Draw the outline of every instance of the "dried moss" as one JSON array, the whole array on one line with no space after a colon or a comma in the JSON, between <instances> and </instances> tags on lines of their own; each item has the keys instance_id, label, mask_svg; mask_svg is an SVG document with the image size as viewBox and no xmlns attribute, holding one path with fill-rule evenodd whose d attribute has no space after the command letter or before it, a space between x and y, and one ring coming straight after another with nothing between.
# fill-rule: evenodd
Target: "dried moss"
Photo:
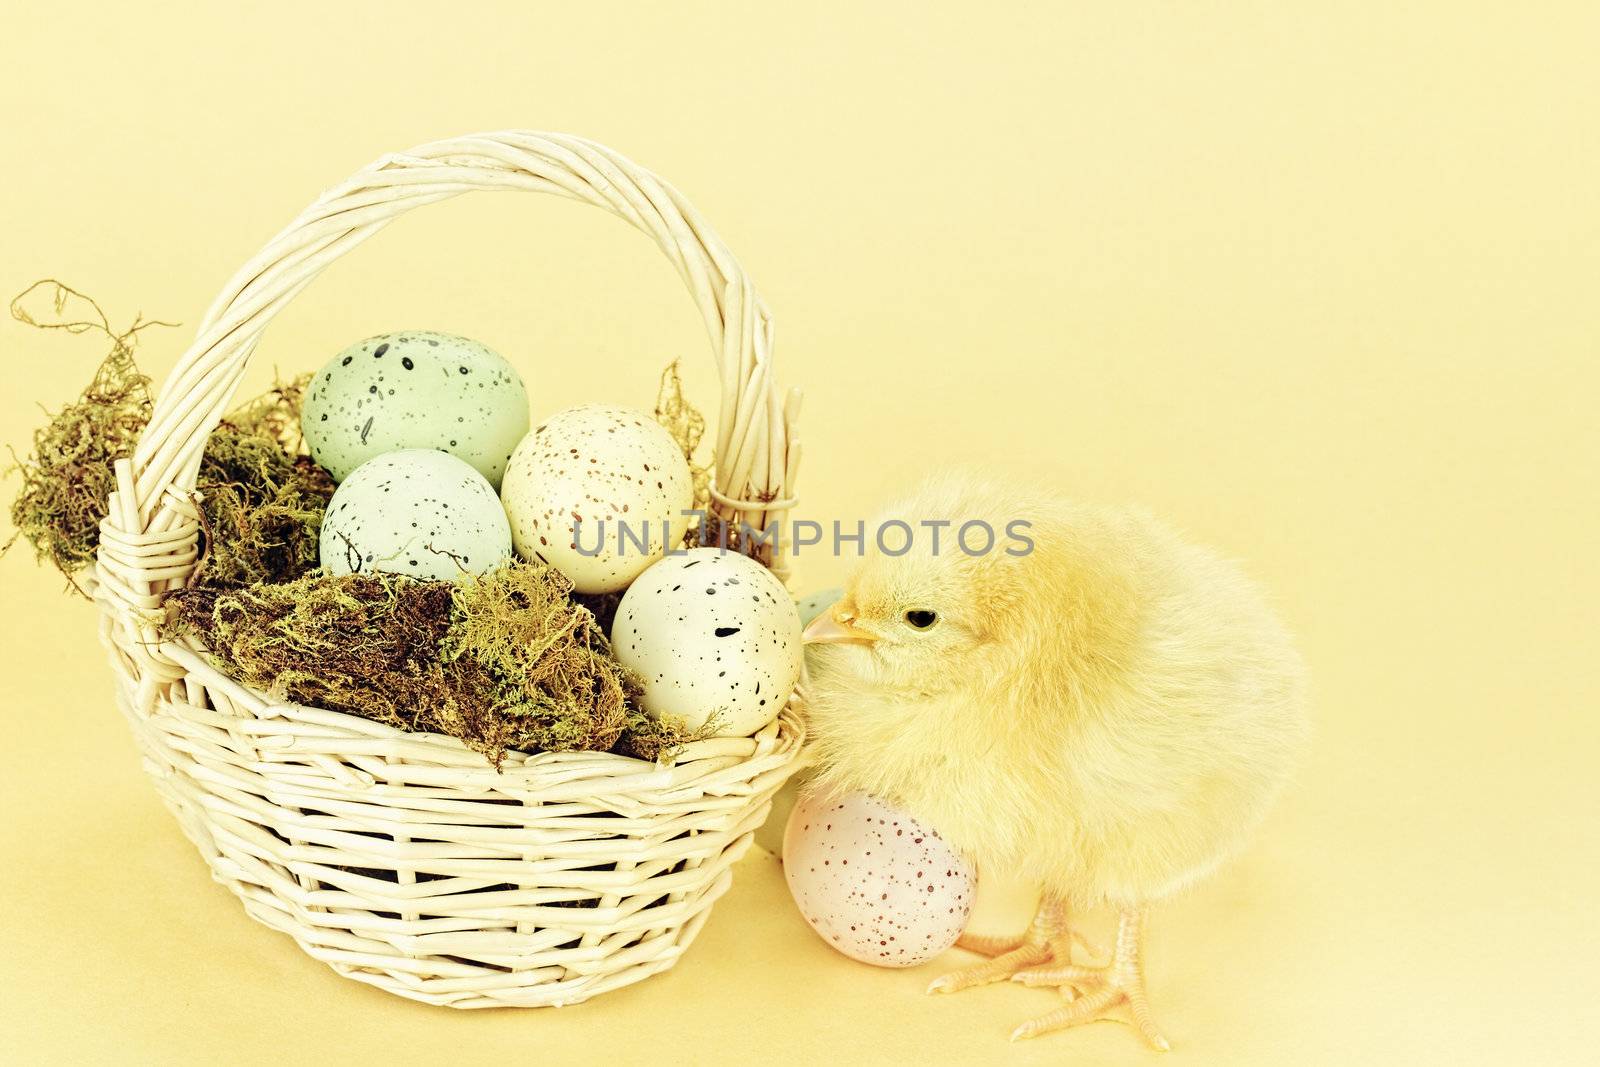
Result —
<instances>
[{"instance_id":1,"label":"dried moss","mask_svg":"<svg viewBox=\"0 0 1600 1067\"><path fill-rule=\"evenodd\" d=\"M702 516L702 523L686 530L683 541L685 547L715 545L750 555L765 566L771 566L771 544L745 537L745 527L723 520L710 510L711 465L697 463L695 456L706 429L705 417L685 399L677 361L673 361L662 374L654 416L677 442L688 462L694 483L693 506ZM767 492L757 496L763 503L776 499L776 492Z\"/></svg>"},{"instance_id":2,"label":"dried moss","mask_svg":"<svg viewBox=\"0 0 1600 1067\"><path fill-rule=\"evenodd\" d=\"M610 633L613 628L616 613L622 599L624 591L586 594L574 591L571 596L574 601L588 610L596 619L603 632Z\"/></svg>"},{"instance_id":3,"label":"dried moss","mask_svg":"<svg viewBox=\"0 0 1600 1067\"><path fill-rule=\"evenodd\" d=\"M420 719L437 693L465 690L467 678L446 687L437 650L450 620L450 589L442 583L424 583L379 573L336 578L306 577L293 582L232 590L196 585L171 594L167 602L174 615L174 633L193 632L230 674L275 696L334 710L348 711L403 729L427 729Z\"/></svg>"},{"instance_id":4,"label":"dried moss","mask_svg":"<svg viewBox=\"0 0 1600 1067\"><path fill-rule=\"evenodd\" d=\"M335 487L331 475L306 456L293 453L300 445L298 424L306 377L276 387L228 416L209 439L198 477L205 538L204 555L193 580L207 585L236 588L254 584L288 582L305 575L319 564L318 538L322 519Z\"/></svg>"},{"instance_id":5,"label":"dried moss","mask_svg":"<svg viewBox=\"0 0 1600 1067\"><path fill-rule=\"evenodd\" d=\"M171 325L138 319L125 331L114 331L100 306L85 295L52 279L35 283L10 302L14 319L44 330L104 334L112 348L79 398L60 409L33 435L32 450L26 458L13 457L15 465L6 473L20 472L22 486L12 504L11 517L18 534L30 542L38 558L57 567L69 578L93 562L114 481L113 462L131 455L137 437L149 420L152 404L148 378L139 372L131 355L140 332L151 325ZM37 314L29 306L46 301L50 311Z\"/></svg>"},{"instance_id":6,"label":"dried moss","mask_svg":"<svg viewBox=\"0 0 1600 1067\"><path fill-rule=\"evenodd\" d=\"M665 428L683 451L693 479L693 496L692 507L703 515L709 515L711 470L710 465L697 462L695 456L706 430L706 421L702 413L688 402L684 395L679 369L679 361L675 360L662 372L654 414L657 422ZM687 548L702 544L700 531L694 526L685 532L684 543Z\"/></svg>"},{"instance_id":7,"label":"dried moss","mask_svg":"<svg viewBox=\"0 0 1600 1067\"><path fill-rule=\"evenodd\" d=\"M545 565L518 563L463 583L428 582L379 573L332 577L316 573L320 524L335 483L305 455L299 420L308 376L274 388L228 415L208 441L197 478L205 548L189 587L170 595L171 634L195 636L230 675L282 698L361 716L399 728L453 735L498 764L506 751L607 750L659 761L706 732L647 717L637 706L638 683L610 657L605 632L618 597L575 598L567 581ZM31 456L16 463L23 482L11 514L39 555L70 576L93 562L113 482L113 462L130 455L153 410L148 379L138 371L131 353L144 320L117 334L94 301L55 281L36 283L12 302L13 317L44 329L103 333L112 346L88 387L35 434ZM695 474L696 506L705 507L710 472L692 460L706 423L684 400L675 364L663 377L658 416L683 448ZM27 305L47 298L54 310L41 319Z\"/></svg>"},{"instance_id":8,"label":"dried moss","mask_svg":"<svg viewBox=\"0 0 1600 1067\"><path fill-rule=\"evenodd\" d=\"M664 759L697 735L676 722L654 722L636 708L637 683L610 657L608 641L592 613L569 598L570 586L558 572L540 563L514 563L481 577L456 583L425 581L379 573L336 576L312 575L293 582L226 591L195 585L168 598L180 631L194 633L229 674L281 698L361 716L402 729L436 732L456 737L498 765L506 751L618 750L647 759Z\"/></svg>"},{"instance_id":9,"label":"dried moss","mask_svg":"<svg viewBox=\"0 0 1600 1067\"><path fill-rule=\"evenodd\" d=\"M660 719L652 718L630 702L624 725L614 750L620 753L642 759L657 762L670 759L687 743L711 736L715 728L714 719L698 730L691 730L680 720L668 717Z\"/></svg>"},{"instance_id":10,"label":"dried moss","mask_svg":"<svg viewBox=\"0 0 1600 1067\"><path fill-rule=\"evenodd\" d=\"M506 747L532 751L607 750L618 741L624 726L631 682L610 655L609 643L592 614L569 599L570 585L556 570L540 563L518 563L454 585L451 624L439 651L447 665L465 661L488 673L497 683L496 701L488 708L474 709L459 701L441 717L443 732L465 737L484 726L456 718L476 710L504 734Z\"/></svg>"},{"instance_id":11,"label":"dried moss","mask_svg":"<svg viewBox=\"0 0 1600 1067\"><path fill-rule=\"evenodd\" d=\"M279 381L271 389L240 406L226 417L223 426L244 434L267 438L277 443L281 452L295 457L306 452L301 420L305 399L313 373L307 372L287 382Z\"/></svg>"},{"instance_id":12,"label":"dried moss","mask_svg":"<svg viewBox=\"0 0 1600 1067\"><path fill-rule=\"evenodd\" d=\"M93 562L114 482L113 463L130 455L153 410L149 379L138 370L132 355L139 332L152 325L173 325L138 319L126 330L116 333L96 301L61 283L49 280L36 283L10 303L14 319L41 329L104 334L112 348L79 398L58 410L34 436L30 455L14 464L22 483L10 512L17 531L33 545L37 556L59 568L69 579ZM330 476L304 455L299 416L309 375L275 387L228 416L209 439L198 477L205 542L199 577L210 585L236 587L258 582L281 582L299 577L318 564L317 533L334 485ZM33 310L41 301L51 309L46 313Z\"/></svg>"}]
</instances>

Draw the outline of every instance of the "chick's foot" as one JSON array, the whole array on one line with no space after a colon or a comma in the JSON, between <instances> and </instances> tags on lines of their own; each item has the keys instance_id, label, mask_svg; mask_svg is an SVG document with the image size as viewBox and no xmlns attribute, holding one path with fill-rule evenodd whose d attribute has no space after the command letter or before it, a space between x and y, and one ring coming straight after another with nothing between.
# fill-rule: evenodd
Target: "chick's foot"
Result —
<instances>
[{"instance_id":1,"label":"chick's foot","mask_svg":"<svg viewBox=\"0 0 1600 1067\"><path fill-rule=\"evenodd\" d=\"M993 936L962 933L956 943L956 947L970 951L989 958L993 958L1021 948L1026 940L1026 936Z\"/></svg>"},{"instance_id":2,"label":"chick's foot","mask_svg":"<svg viewBox=\"0 0 1600 1067\"><path fill-rule=\"evenodd\" d=\"M1004 980L1026 970L1050 963L1071 963L1070 948L1075 939L1081 941L1070 929L1064 905L1058 900L1048 898L1042 902L1026 935L1012 938L965 935L956 943L959 947L990 957L985 962L943 975L929 984L928 993L947 993Z\"/></svg>"},{"instance_id":3,"label":"chick's foot","mask_svg":"<svg viewBox=\"0 0 1600 1067\"><path fill-rule=\"evenodd\" d=\"M1074 998L1071 1003L1053 1012L1022 1024L1011 1035L1013 1042L1088 1022L1106 1019L1125 1021L1106 1013L1124 1002L1128 1007L1132 1023L1151 1047L1166 1052L1171 1046L1154 1021L1146 997L1142 958L1142 914L1136 909L1122 911L1113 958L1106 967L1084 967L1069 965L1021 969L1011 975L1013 981L1030 986L1056 986Z\"/></svg>"}]
</instances>

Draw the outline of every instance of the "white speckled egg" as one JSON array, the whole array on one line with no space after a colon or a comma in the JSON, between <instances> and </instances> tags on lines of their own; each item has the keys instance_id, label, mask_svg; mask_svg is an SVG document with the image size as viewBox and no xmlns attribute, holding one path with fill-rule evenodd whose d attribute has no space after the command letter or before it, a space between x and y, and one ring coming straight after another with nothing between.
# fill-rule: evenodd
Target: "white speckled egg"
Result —
<instances>
[{"instance_id":1,"label":"white speckled egg","mask_svg":"<svg viewBox=\"0 0 1600 1067\"><path fill-rule=\"evenodd\" d=\"M507 459L529 428L528 397L521 377L500 355L477 341L449 334L425 331L403 331L369 338L346 349L318 371L309 385L302 416L303 432L312 457L341 482L361 463L386 452L417 448L441 449L467 461L495 487L500 485Z\"/></svg>"},{"instance_id":2,"label":"white speckled egg","mask_svg":"<svg viewBox=\"0 0 1600 1067\"><path fill-rule=\"evenodd\" d=\"M803 795L790 814L784 835L783 866L791 893L803 917L826 942L845 955L862 962L885 967L909 967L925 962L950 948L966 928L977 884L972 866L931 829L886 802L859 792L841 795Z\"/></svg>"},{"instance_id":3,"label":"white speckled egg","mask_svg":"<svg viewBox=\"0 0 1600 1067\"><path fill-rule=\"evenodd\" d=\"M802 655L800 619L781 582L759 563L736 552L707 546L667 556L640 575L627 590L617 608L611 634L614 658L639 676L643 686L640 704L649 715L679 717L696 729L714 716L717 736L749 736L776 718L799 678Z\"/></svg>"},{"instance_id":4,"label":"white speckled egg","mask_svg":"<svg viewBox=\"0 0 1600 1067\"><path fill-rule=\"evenodd\" d=\"M325 514L319 538L320 564L331 574L380 571L427 579L454 580L465 571L482 574L505 562L511 554L510 526L493 488L478 471L461 459L439 450L415 449L388 453L361 464L337 487Z\"/></svg>"},{"instance_id":5,"label":"white speckled egg","mask_svg":"<svg viewBox=\"0 0 1600 1067\"><path fill-rule=\"evenodd\" d=\"M582 594L621 590L668 550L679 545L689 524L694 482L686 459L672 436L649 415L618 407L591 405L561 411L543 422L524 438L512 455L501 490L517 553L525 559L540 559L559 569Z\"/></svg>"}]
</instances>

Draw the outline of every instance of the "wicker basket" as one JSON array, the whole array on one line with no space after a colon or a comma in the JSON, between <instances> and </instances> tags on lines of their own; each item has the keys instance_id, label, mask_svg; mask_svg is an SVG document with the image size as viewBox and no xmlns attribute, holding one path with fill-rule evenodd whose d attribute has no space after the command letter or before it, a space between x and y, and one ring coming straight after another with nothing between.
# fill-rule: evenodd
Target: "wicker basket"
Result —
<instances>
[{"instance_id":1,"label":"wicker basket","mask_svg":"<svg viewBox=\"0 0 1600 1067\"><path fill-rule=\"evenodd\" d=\"M664 182L608 149L570 136L508 131L444 141L380 159L318 199L229 281L164 387L134 457L120 463L94 576L102 633L118 677L120 702L160 792L218 879L240 897L249 915L293 937L304 950L341 973L413 999L460 1008L570 1004L666 970L694 939L794 763L804 735L792 700L778 720L752 738L712 739L690 745L668 766L607 753L509 754L499 772L451 737L397 731L353 716L275 701L220 674L193 648L160 639L163 595L187 580L197 560L196 476L204 444L231 400L255 344L274 315L327 265L407 210L478 189L557 193L607 209L650 235L679 271L702 312L722 374L713 510L720 519L764 528L787 512L799 452L793 433L798 397L781 398L772 373L769 315L733 256L682 196Z\"/></svg>"}]
</instances>

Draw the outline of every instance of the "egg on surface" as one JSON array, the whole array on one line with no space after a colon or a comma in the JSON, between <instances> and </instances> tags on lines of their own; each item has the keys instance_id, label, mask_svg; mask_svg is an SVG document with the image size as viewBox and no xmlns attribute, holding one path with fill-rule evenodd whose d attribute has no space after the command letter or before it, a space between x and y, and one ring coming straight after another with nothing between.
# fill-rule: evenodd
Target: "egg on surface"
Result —
<instances>
[{"instance_id":1,"label":"egg on surface","mask_svg":"<svg viewBox=\"0 0 1600 1067\"><path fill-rule=\"evenodd\" d=\"M414 448L437 448L463 459L498 488L510 454L529 428L528 396L522 379L503 357L475 340L431 331L402 331L369 338L344 350L315 374L308 388L302 415L303 433L312 456L340 482L365 461L383 453Z\"/></svg>"},{"instance_id":2,"label":"egg on surface","mask_svg":"<svg viewBox=\"0 0 1600 1067\"><path fill-rule=\"evenodd\" d=\"M800 619L782 583L762 565L734 551L709 546L672 554L651 566L630 585L617 608L611 634L613 656L642 680L641 707L654 717L676 716L696 730L713 717L716 736L750 736L775 719L787 700L800 676L802 651Z\"/></svg>"},{"instance_id":3,"label":"egg on surface","mask_svg":"<svg viewBox=\"0 0 1600 1067\"><path fill-rule=\"evenodd\" d=\"M810 926L832 947L858 961L884 967L911 967L933 958L954 945L968 922L977 882L972 866L931 829L888 803L860 792L840 795L803 795L791 812L784 835L783 862L786 880L799 910Z\"/></svg>"},{"instance_id":4,"label":"egg on surface","mask_svg":"<svg viewBox=\"0 0 1600 1067\"><path fill-rule=\"evenodd\" d=\"M680 545L691 518L687 513L693 502L693 478L685 456L673 437L649 415L619 407L588 405L560 411L529 432L512 455L501 490L517 553L524 559L540 559L561 571L580 593L603 593L621 590L666 552Z\"/></svg>"},{"instance_id":5,"label":"egg on surface","mask_svg":"<svg viewBox=\"0 0 1600 1067\"><path fill-rule=\"evenodd\" d=\"M466 572L482 574L504 563L511 554L510 528L500 502L487 480L467 462L442 451L427 449L396 451L371 459L356 468L337 488L327 508L319 537L320 562L325 570L334 575L380 571L427 579L454 580Z\"/></svg>"}]
</instances>

